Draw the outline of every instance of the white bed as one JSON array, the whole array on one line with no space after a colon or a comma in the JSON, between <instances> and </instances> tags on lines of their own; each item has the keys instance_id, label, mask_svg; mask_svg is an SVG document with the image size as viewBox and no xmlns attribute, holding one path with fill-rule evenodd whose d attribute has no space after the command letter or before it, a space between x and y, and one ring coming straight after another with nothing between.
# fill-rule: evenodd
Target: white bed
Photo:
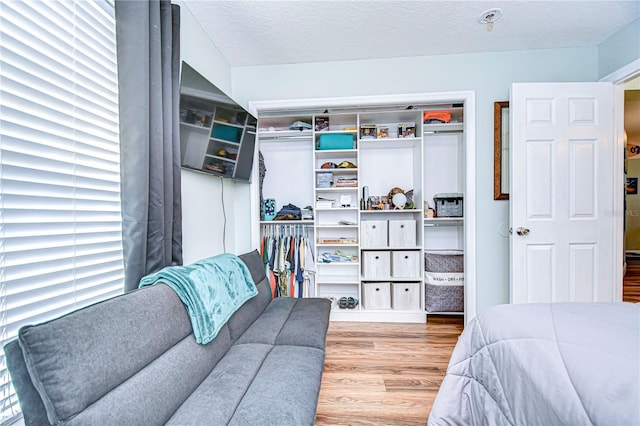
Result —
<instances>
[{"instance_id":1,"label":"white bed","mask_svg":"<svg viewBox=\"0 0 640 426\"><path fill-rule=\"evenodd\" d=\"M444 379L433 406L428 423L434 425L640 425L640 304L624 303L556 303L539 304L499 305L486 310L471 321L465 328L454 350Z\"/></svg>"}]
</instances>

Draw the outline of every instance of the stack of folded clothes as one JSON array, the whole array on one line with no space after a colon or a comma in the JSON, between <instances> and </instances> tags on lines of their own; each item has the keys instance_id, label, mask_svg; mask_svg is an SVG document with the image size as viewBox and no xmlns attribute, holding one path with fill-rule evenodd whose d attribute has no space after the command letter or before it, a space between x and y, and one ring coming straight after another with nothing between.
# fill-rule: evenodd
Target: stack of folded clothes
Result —
<instances>
[{"instance_id":1,"label":"stack of folded clothes","mask_svg":"<svg viewBox=\"0 0 640 426\"><path fill-rule=\"evenodd\" d=\"M439 123L449 123L451 120L451 111L424 111L423 116L423 120L424 124Z\"/></svg>"}]
</instances>

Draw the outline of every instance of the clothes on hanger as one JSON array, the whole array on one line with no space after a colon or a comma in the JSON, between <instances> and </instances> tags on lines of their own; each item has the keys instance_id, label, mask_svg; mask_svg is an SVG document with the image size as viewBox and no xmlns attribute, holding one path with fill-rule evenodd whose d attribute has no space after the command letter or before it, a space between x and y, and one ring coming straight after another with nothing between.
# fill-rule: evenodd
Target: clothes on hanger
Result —
<instances>
[{"instance_id":1,"label":"clothes on hanger","mask_svg":"<svg viewBox=\"0 0 640 426\"><path fill-rule=\"evenodd\" d=\"M262 225L262 238L260 246L260 254L265 266L265 274L269 279L273 297L294 297L299 298L312 296L313 292L311 288L315 271L313 267L315 259L309 236L309 225L278 225Z\"/></svg>"}]
</instances>

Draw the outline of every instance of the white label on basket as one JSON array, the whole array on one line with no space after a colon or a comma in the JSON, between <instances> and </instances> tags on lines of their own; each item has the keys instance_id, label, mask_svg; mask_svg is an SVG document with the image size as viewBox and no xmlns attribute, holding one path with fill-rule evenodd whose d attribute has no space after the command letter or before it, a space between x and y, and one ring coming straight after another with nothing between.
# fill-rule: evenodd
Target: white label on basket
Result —
<instances>
[{"instance_id":1,"label":"white label on basket","mask_svg":"<svg viewBox=\"0 0 640 426\"><path fill-rule=\"evenodd\" d=\"M455 285L460 286L464 285L464 273L443 273L429 272L425 272L425 279L427 284L436 285L445 285L450 286Z\"/></svg>"}]
</instances>

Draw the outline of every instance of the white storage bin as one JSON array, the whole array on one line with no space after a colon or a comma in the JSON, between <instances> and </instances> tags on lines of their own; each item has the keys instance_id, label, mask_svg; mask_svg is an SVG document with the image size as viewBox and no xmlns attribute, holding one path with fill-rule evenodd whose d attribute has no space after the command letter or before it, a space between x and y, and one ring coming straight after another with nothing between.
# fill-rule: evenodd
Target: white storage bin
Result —
<instances>
[{"instance_id":1,"label":"white storage bin","mask_svg":"<svg viewBox=\"0 0 640 426\"><path fill-rule=\"evenodd\" d=\"M390 220L388 225L389 231L389 247L416 247L416 224L415 220Z\"/></svg>"},{"instance_id":2,"label":"white storage bin","mask_svg":"<svg viewBox=\"0 0 640 426\"><path fill-rule=\"evenodd\" d=\"M366 279L383 279L391 276L391 270L390 251L364 251L362 258L363 264L362 269L363 277Z\"/></svg>"},{"instance_id":3,"label":"white storage bin","mask_svg":"<svg viewBox=\"0 0 640 426\"><path fill-rule=\"evenodd\" d=\"M372 310L383 309L391 309L391 282L377 282L375 283L363 283L363 308Z\"/></svg>"},{"instance_id":4,"label":"white storage bin","mask_svg":"<svg viewBox=\"0 0 640 426\"><path fill-rule=\"evenodd\" d=\"M391 276L395 278L421 278L421 272L420 251L392 251L392 259Z\"/></svg>"},{"instance_id":5,"label":"white storage bin","mask_svg":"<svg viewBox=\"0 0 640 426\"><path fill-rule=\"evenodd\" d=\"M393 309L400 310L420 310L420 283L392 283L392 303Z\"/></svg>"},{"instance_id":6,"label":"white storage bin","mask_svg":"<svg viewBox=\"0 0 640 426\"><path fill-rule=\"evenodd\" d=\"M376 248L387 247L388 242L387 220L367 220L361 222L361 235L362 247L367 248Z\"/></svg>"}]
</instances>

